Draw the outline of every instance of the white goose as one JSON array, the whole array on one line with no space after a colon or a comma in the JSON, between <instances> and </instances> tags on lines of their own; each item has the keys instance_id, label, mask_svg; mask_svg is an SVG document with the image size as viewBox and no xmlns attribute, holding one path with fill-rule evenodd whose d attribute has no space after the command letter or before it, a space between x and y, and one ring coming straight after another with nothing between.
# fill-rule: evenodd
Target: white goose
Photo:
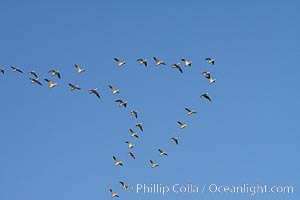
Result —
<instances>
[{"instance_id":1,"label":"white goose","mask_svg":"<svg viewBox=\"0 0 300 200\"><path fill-rule=\"evenodd\" d=\"M97 88L89 90L89 94L93 94L96 95L100 100L100 95L97 90Z\"/></svg>"},{"instance_id":2,"label":"white goose","mask_svg":"<svg viewBox=\"0 0 300 200\"><path fill-rule=\"evenodd\" d=\"M129 189L129 186L124 182L122 181L118 182L122 185L122 189L127 190Z\"/></svg>"},{"instance_id":3,"label":"white goose","mask_svg":"<svg viewBox=\"0 0 300 200\"><path fill-rule=\"evenodd\" d=\"M111 89L113 95L114 93L114 95L119 93L119 90L110 85L109 86L110 90Z\"/></svg>"},{"instance_id":4,"label":"white goose","mask_svg":"<svg viewBox=\"0 0 300 200\"><path fill-rule=\"evenodd\" d=\"M11 65L11 70L12 68L13 72L16 72L23 73L23 71L16 67L12 66Z\"/></svg>"},{"instance_id":5,"label":"white goose","mask_svg":"<svg viewBox=\"0 0 300 200\"><path fill-rule=\"evenodd\" d=\"M181 59L181 61L183 61L186 67L190 67L192 65L192 61L190 61L185 58Z\"/></svg>"},{"instance_id":6,"label":"white goose","mask_svg":"<svg viewBox=\"0 0 300 200\"><path fill-rule=\"evenodd\" d=\"M144 67L147 67L147 60L140 58L136 60L140 63L139 64L146 66Z\"/></svg>"},{"instance_id":7,"label":"white goose","mask_svg":"<svg viewBox=\"0 0 300 200\"><path fill-rule=\"evenodd\" d=\"M160 149L158 149L160 157L161 156L167 156L168 155L167 152L164 151Z\"/></svg>"},{"instance_id":8,"label":"white goose","mask_svg":"<svg viewBox=\"0 0 300 200\"><path fill-rule=\"evenodd\" d=\"M212 101L208 94L209 93L205 93L203 94L199 97L204 98L211 102Z\"/></svg>"},{"instance_id":9,"label":"white goose","mask_svg":"<svg viewBox=\"0 0 300 200\"><path fill-rule=\"evenodd\" d=\"M42 84L39 80L39 78L34 79L36 78L28 78L30 79L32 83L36 83L42 86Z\"/></svg>"},{"instance_id":10,"label":"white goose","mask_svg":"<svg viewBox=\"0 0 300 200\"><path fill-rule=\"evenodd\" d=\"M143 128L142 123L137 123L135 126L138 127L143 133Z\"/></svg>"},{"instance_id":11,"label":"white goose","mask_svg":"<svg viewBox=\"0 0 300 200\"><path fill-rule=\"evenodd\" d=\"M156 62L156 66L162 65L166 65L166 63L164 61L160 60L155 57L153 57L154 61Z\"/></svg>"},{"instance_id":12,"label":"white goose","mask_svg":"<svg viewBox=\"0 0 300 200\"><path fill-rule=\"evenodd\" d=\"M60 72L57 70L52 69L48 71L50 72L47 73L49 73L53 76L57 76L60 80L61 77Z\"/></svg>"},{"instance_id":13,"label":"white goose","mask_svg":"<svg viewBox=\"0 0 300 200\"><path fill-rule=\"evenodd\" d=\"M179 121L176 122L180 125L181 130L182 129L186 127L188 125Z\"/></svg>"},{"instance_id":14,"label":"white goose","mask_svg":"<svg viewBox=\"0 0 300 200\"><path fill-rule=\"evenodd\" d=\"M155 161L150 160L151 167L154 168L158 166L159 166L159 164L154 162Z\"/></svg>"},{"instance_id":15,"label":"white goose","mask_svg":"<svg viewBox=\"0 0 300 200\"><path fill-rule=\"evenodd\" d=\"M32 70L33 71L28 72L29 75L33 75L37 80L38 78L38 76L36 72Z\"/></svg>"},{"instance_id":16,"label":"white goose","mask_svg":"<svg viewBox=\"0 0 300 200\"><path fill-rule=\"evenodd\" d=\"M172 64L172 68L177 69L182 73L183 73L183 71L181 67L180 68L180 63L175 63L177 64Z\"/></svg>"},{"instance_id":17,"label":"white goose","mask_svg":"<svg viewBox=\"0 0 300 200\"><path fill-rule=\"evenodd\" d=\"M117 63L118 67L122 67L126 62L127 61L123 61L117 58L114 58L114 59Z\"/></svg>"},{"instance_id":18,"label":"white goose","mask_svg":"<svg viewBox=\"0 0 300 200\"><path fill-rule=\"evenodd\" d=\"M118 99L120 100L115 100L115 102L119 103L119 106L122 107L126 108L127 104L127 101L125 101Z\"/></svg>"},{"instance_id":19,"label":"white goose","mask_svg":"<svg viewBox=\"0 0 300 200\"><path fill-rule=\"evenodd\" d=\"M75 67L78 73L82 73L86 71L85 69L80 68L80 66L76 64L74 64Z\"/></svg>"},{"instance_id":20,"label":"white goose","mask_svg":"<svg viewBox=\"0 0 300 200\"><path fill-rule=\"evenodd\" d=\"M112 198L118 197L120 196L111 189L110 190Z\"/></svg>"},{"instance_id":21,"label":"white goose","mask_svg":"<svg viewBox=\"0 0 300 200\"><path fill-rule=\"evenodd\" d=\"M122 161L120 161L114 156L113 155L113 159L115 162L115 166L123 166L123 165Z\"/></svg>"},{"instance_id":22,"label":"white goose","mask_svg":"<svg viewBox=\"0 0 300 200\"><path fill-rule=\"evenodd\" d=\"M213 79L210 73L211 72L202 72L202 74L205 78L209 79L209 81L211 84L215 82L216 80L217 79Z\"/></svg>"},{"instance_id":23,"label":"white goose","mask_svg":"<svg viewBox=\"0 0 300 200\"><path fill-rule=\"evenodd\" d=\"M72 91L75 90L80 90L81 88L77 85L76 85L69 83L69 85Z\"/></svg>"},{"instance_id":24,"label":"white goose","mask_svg":"<svg viewBox=\"0 0 300 200\"><path fill-rule=\"evenodd\" d=\"M133 148L134 146L134 144L129 141L124 142L128 144L128 148Z\"/></svg>"},{"instance_id":25,"label":"white goose","mask_svg":"<svg viewBox=\"0 0 300 200\"><path fill-rule=\"evenodd\" d=\"M131 137L134 137L139 138L139 137L136 132L135 132L131 129L130 128Z\"/></svg>"},{"instance_id":26,"label":"white goose","mask_svg":"<svg viewBox=\"0 0 300 200\"><path fill-rule=\"evenodd\" d=\"M132 116L133 114L135 117L136 118L139 116L137 115L137 113L138 115L137 110L133 110L130 112Z\"/></svg>"},{"instance_id":27,"label":"white goose","mask_svg":"<svg viewBox=\"0 0 300 200\"><path fill-rule=\"evenodd\" d=\"M178 144L178 138L176 137L172 137L171 140L171 142L176 142L174 143Z\"/></svg>"},{"instance_id":28,"label":"white goose","mask_svg":"<svg viewBox=\"0 0 300 200\"><path fill-rule=\"evenodd\" d=\"M208 57L210 58L205 58L205 60L207 60L209 64L210 64L214 65L215 61L215 59L213 58Z\"/></svg>"},{"instance_id":29,"label":"white goose","mask_svg":"<svg viewBox=\"0 0 300 200\"><path fill-rule=\"evenodd\" d=\"M128 155L132 157L134 160L135 158L135 156L133 152L128 152Z\"/></svg>"},{"instance_id":30,"label":"white goose","mask_svg":"<svg viewBox=\"0 0 300 200\"><path fill-rule=\"evenodd\" d=\"M188 109L190 108L185 108L186 111L188 115L196 114L198 113L194 110Z\"/></svg>"},{"instance_id":31,"label":"white goose","mask_svg":"<svg viewBox=\"0 0 300 200\"><path fill-rule=\"evenodd\" d=\"M49 87L52 88L56 87L57 85L57 83L55 83L52 81L48 79L44 79L45 81L49 83Z\"/></svg>"}]
</instances>

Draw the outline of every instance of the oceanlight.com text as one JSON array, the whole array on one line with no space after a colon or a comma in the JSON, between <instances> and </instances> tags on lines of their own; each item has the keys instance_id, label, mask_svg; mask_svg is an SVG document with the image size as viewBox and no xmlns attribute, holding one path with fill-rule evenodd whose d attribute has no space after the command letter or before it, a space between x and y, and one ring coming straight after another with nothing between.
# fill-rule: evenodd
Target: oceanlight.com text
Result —
<instances>
[{"instance_id":1,"label":"oceanlight.com text","mask_svg":"<svg viewBox=\"0 0 300 200\"><path fill-rule=\"evenodd\" d=\"M248 194L253 195L267 193L286 193L290 194L294 192L294 190L293 186L270 186L258 184L254 185L247 184L237 185L223 185L216 184L212 184L208 185L208 187L207 189L205 184L203 190L207 190L212 193L229 193L244 194Z\"/></svg>"}]
</instances>

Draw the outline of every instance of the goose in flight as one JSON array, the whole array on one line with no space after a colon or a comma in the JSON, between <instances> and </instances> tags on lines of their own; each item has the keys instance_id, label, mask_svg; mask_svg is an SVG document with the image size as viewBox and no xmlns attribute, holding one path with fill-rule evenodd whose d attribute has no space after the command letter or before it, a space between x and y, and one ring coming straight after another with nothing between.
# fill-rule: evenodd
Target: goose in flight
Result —
<instances>
[{"instance_id":1,"label":"goose in flight","mask_svg":"<svg viewBox=\"0 0 300 200\"><path fill-rule=\"evenodd\" d=\"M119 182L122 186L122 189L127 190L129 189L129 186L125 183L121 181Z\"/></svg>"},{"instance_id":2,"label":"goose in flight","mask_svg":"<svg viewBox=\"0 0 300 200\"><path fill-rule=\"evenodd\" d=\"M202 72L202 74L205 78L209 79L211 77L210 72L209 72L205 71L207 72Z\"/></svg>"},{"instance_id":3,"label":"goose in flight","mask_svg":"<svg viewBox=\"0 0 300 200\"><path fill-rule=\"evenodd\" d=\"M120 59L116 58L113 59L117 62L118 67L122 67L126 62L127 61L121 61Z\"/></svg>"},{"instance_id":4,"label":"goose in flight","mask_svg":"<svg viewBox=\"0 0 300 200\"><path fill-rule=\"evenodd\" d=\"M13 72L16 72L23 73L23 71L16 67L12 66L11 65L11 70L12 68Z\"/></svg>"},{"instance_id":5,"label":"goose in flight","mask_svg":"<svg viewBox=\"0 0 300 200\"><path fill-rule=\"evenodd\" d=\"M137 113L138 114L136 110L133 110L130 112L132 116L133 115L134 115L136 119L138 117Z\"/></svg>"},{"instance_id":6,"label":"goose in flight","mask_svg":"<svg viewBox=\"0 0 300 200\"><path fill-rule=\"evenodd\" d=\"M190 67L192 65L192 61L190 61L185 58L181 59L181 61L183 61L186 67Z\"/></svg>"},{"instance_id":7,"label":"goose in flight","mask_svg":"<svg viewBox=\"0 0 300 200\"><path fill-rule=\"evenodd\" d=\"M118 197L120 196L111 189L110 190L112 198L117 197Z\"/></svg>"},{"instance_id":8,"label":"goose in flight","mask_svg":"<svg viewBox=\"0 0 300 200\"><path fill-rule=\"evenodd\" d=\"M128 141L124 142L128 144L128 148L133 148L134 146L134 144Z\"/></svg>"},{"instance_id":9,"label":"goose in flight","mask_svg":"<svg viewBox=\"0 0 300 200\"><path fill-rule=\"evenodd\" d=\"M118 94L119 92L119 90L110 85L109 86L110 90L111 88L112 94Z\"/></svg>"},{"instance_id":10,"label":"goose in flight","mask_svg":"<svg viewBox=\"0 0 300 200\"><path fill-rule=\"evenodd\" d=\"M28 72L29 75L33 75L37 80L38 78L38 76L36 72L32 70L33 71Z\"/></svg>"},{"instance_id":11,"label":"goose in flight","mask_svg":"<svg viewBox=\"0 0 300 200\"><path fill-rule=\"evenodd\" d=\"M211 83L211 84L215 82L216 80L217 79L213 79L211 76L209 79L209 83Z\"/></svg>"},{"instance_id":12,"label":"goose in flight","mask_svg":"<svg viewBox=\"0 0 300 200\"><path fill-rule=\"evenodd\" d=\"M61 77L60 72L57 70L52 69L48 71L50 72L47 73L49 73L53 76L57 76L60 80Z\"/></svg>"},{"instance_id":13,"label":"goose in flight","mask_svg":"<svg viewBox=\"0 0 300 200\"><path fill-rule=\"evenodd\" d=\"M97 90L97 88L89 90L89 94L95 94L100 100L100 95Z\"/></svg>"},{"instance_id":14,"label":"goose in flight","mask_svg":"<svg viewBox=\"0 0 300 200\"><path fill-rule=\"evenodd\" d=\"M147 67L147 60L140 58L136 60L140 63L139 64L146 66L144 67Z\"/></svg>"},{"instance_id":15,"label":"goose in flight","mask_svg":"<svg viewBox=\"0 0 300 200\"><path fill-rule=\"evenodd\" d=\"M203 94L199 97L204 98L211 102L212 101L208 94L209 93L205 93Z\"/></svg>"},{"instance_id":16,"label":"goose in flight","mask_svg":"<svg viewBox=\"0 0 300 200\"><path fill-rule=\"evenodd\" d=\"M159 164L154 162L155 161L150 160L151 167L154 168L158 166L159 166Z\"/></svg>"},{"instance_id":17,"label":"goose in flight","mask_svg":"<svg viewBox=\"0 0 300 200\"><path fill-rule=\"evenodd\" d=\"M154 61L156 62L156 66L162 65L166 65L166 63L164 61L160 60L155 57L153 57Z\"/></svg>"},{"instance_id":18,"label":"goose in flight","mask_svg":"<svg viewBox=\"0 0 300 200\"><path fill-rule=\"evenodd\" d=\"M181 129L185 128L185 127L188 125L179 121L177 123L179 124Z\"/></svg>"},{"instance_id":19,"label":"goose in flight","mask_svg":"<svg viewBox=\"0 0 300 200\"><path fill-rule=\"evenodd\" d=\"M75 67L78 73L82 73L86 71L85 69L80 68L80 66L76 64L74 64Z\"/></svg>"},{"instance_id":20,"label":"goose in flight","mask_svg":"<svg viewBox=\"0 0 300 200\"><path fill-rule=\"evenodd\" d=\"M39 80L39 78L28 78L30 79L32 83L36 83L42 86L42 84Z\"/></svg>"},{"instance_id":21,"label":"goose in flight","mask_svg":"<svg viewBox=\"0 0 300 200\"><path fill-rule=\"evenodd\" d=\"M1 68L0 69L0 73L4 74L5 72L5 70Z\"/></svg>"},{"instance_id":22,"label":"goose in flight","mask_svg":"<svg viewBox=\"0 0 300 200\"><path fill-rule=\"evenodd\" d=\"M178 138L176 137L172 137L171 140L171 142L176 142L174 143L178 144Z\"/></svg>"},{"instance_id":23,"label":"goose in flight","mask_svg":"<svg viewBox=\"0 0 300 200\"><path fill-rule=\"evenodd\" d=\"M133 152L128 152L128 155L132 157L134 160L135 158L135 156Z\"/></svg>"},{"instance_id":24,"label":"goose in flight","mask_svg":"<svg viewBox=\"0 0 300 200\"><path fill-rule=\"evenodd\" d=\"M210 58L205 58L205 60L207 60L209 64L215 65L214 64L215 60L216 59L212 58L208 57Z\"/></svg>"},{"instance_id":25,"label":"goose in flight","mask_svg":"<svg viewBox=\"0 0 300 200\"><path fill-rule=\"evenodd\" d=\"M72 91L75 90L80 90L81 88L77 85L76 85L69 83L69 85Z\"/></svg>"},{"instance_id":26,"label":"goose in flight","mask_svg":"<svg viewBox=\"0 0 300 200\"><path fill-rule=\"evenodd\" d=\"M186 111L188 115L196 114L198 113L194 110L188 109L190 108L185 108Z\"/></svg>"},{"instance_id":27,"label":"goose in flight","mask_svg":"<svg viewBox=\"0 0 300 200\"><path fill-rule=\"evenodd\" d=\"M43 79L50 84L49 85L50 88L54 88L57 84L58 83L53 83L52 81L48 79Z\"/></svg>"},{"instance_id":28,"label":"goose in flight","mask_svg":"<svg viewBox=\"0 0 300 200\"><path fill-rule=\"evenodd\" d=\"M180 63L175 63L177 64L172 64L172 68L178 69L182 74L183 72L183 71L181 67L180 68Z\"/></svg>"},{"instance_id":29,"label":"goose in flight","mask_svg":"<svg viewBox=\"0 0 300 200\"><path fill-rule=\"evenodd\" d=\"M130 128L131 137L134 137L139 138L139 137L136 132L135 132L131 129Z\"/></svg>"},{"instance_id":30,"label":"goose in flight","mask_svg":"<svg viewBox=\"0 0 300 200\"><path fill-rule=\"evenodd\" d=\"M168 154L164 151L160 149L158 149L160 157L161 156L167 156Z\"/></svg>"},{"instance_id":31,"label":"goose in flight","mask_svg":"<svg viewBox=\"0 0 300 200\"><path fill-rule=\"evenodd\" d=\"M120 161L114 156L113 155L113 159L115 162L115 166L123 166L123 165L122 161Z\"/></svg>"},{"instance_id":32,"label":"goose in flight","mask_svg":"<svg viewBox=\"0 0 300 200\"><path fill-rule=\"evenodd\" d=\"M127 101L117 100L114 102L118 102L120 107L122 107L126 108L127 104Z\"/></svg>"},{"instance_id":33,"label":"goose in flight","mask_svg":"<svg viewBox=\"0 0 300 200\"><path fill-rule=\"evenodd\" d=\"M205 78L209 79L210 84L211 83L213 83L217 80L215 79L213 79L210 73L211 72L202 72L202 74Z\"/></svg>"},{"instance_id":34,"label":"goose in flight","mask_svg":"<svg viewBox=\"0 0 300 200\"><path fill-rule=\"evenodd\" d=\"M137 127L143 132L143 130L142 123L137 123L136 126Z\"/></svg>"}]
</instances>

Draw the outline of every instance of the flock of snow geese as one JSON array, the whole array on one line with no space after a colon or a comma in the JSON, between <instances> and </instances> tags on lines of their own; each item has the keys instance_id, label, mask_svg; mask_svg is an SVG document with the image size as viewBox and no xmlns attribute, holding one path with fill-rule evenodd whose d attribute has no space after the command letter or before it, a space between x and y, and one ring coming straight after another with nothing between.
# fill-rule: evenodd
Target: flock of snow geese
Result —
<instances>
[{"instance_id":1,"label":"flock of snow geese","mask_svg":"<svg viewBox=\"0 0 300 200\"><path fill-rule=\"evenodd\" d=\"M208 79L210 84L214 83L217 80L212 77L210 72L206 71L201 74ZM183 73L183 70L181 66L181 62L177 62L179 63L172 64L171 67L178 70L181 73ZM156 66L165 65L167 64L164 61L154 57L153 58ZM118 58L113 58L117 63L117 67L121 67L126 64L126 61L121 60ZM191 67L192 62L185 58L181 59L181 60L185 67ZM115 163L115 166L123 166L123 162L113 155L113 159ZM136 61L141 65L148 66L148 60L140 58ZM119 181L123 190L129 190L129 185L122 181ZM192 115L198 112L189 108L184 108L188 115ZM118 100L114 101L120 104L118 105L126 108L127 101ZM149 160L151 168L155 168L160 165L153 160ZM200 95L201 98L205 98L210 102L212 101L208 93L205 93ZM138 134L132 129L129 129L131 137L139 138ZM159 148L158 150L159 156L168 156L167 152ZM209 64L214 65L216 59L212 58L204 58ZM180 129L183 129L188 125L180 121L176 121L179 125ZM111 197L119 197L118 193L116 193L111 187L110 189ZM179 141L177 137L173 137L169 140L177 145L178 145ZM135 145L129 141L125 141L129 149L133 149ZM133 110L129 113L137 119L138 117L138 112L135 110ZM109 86L113 94L119 93L119 91L110 85ZM132 159L136 159L134 151L128 152L128 156L132 157ZM137 123L136 126L143 133L143 128L142 123ZM94 93L91 90L90 93Z\"/></svg>"},{"instance_id":2,"label":"flock of snow geese","mask_svg":"<svg viewBox=\"0 0 300 200\"><path fill-rule=\"evenodd\" d=\"M34 84L43 85L39 78L38 74L34 70L27 73L30 75L29 80ZM201 74L207 79L208 79L210 84L215 83L216 79L213 78L210 72L206 71ZM52 76L60 79L61 77L59 70L50 69L48 73ZM55 88L59 84L54 81L47 78L43 80L48 83L51 89ZM179 63L172 64L171 67L178 70L182 74L183 70L181 66L181 62L177 62ZM165 65L167 64L164 61L154 57L153 58L156 66ZM114 155L112 157L115 163L115 166L123 166L123 162ZM124 66L127 62L115 57L114 59L116 62L118 67ZM88 93L94 95L100 99L100 95L96 88L88 90ZM128 102L118 99L114 101L119 104L120 107L126 108ZM135 60L141 65L148 66L148 60L141 58ZM185 58L181 59L181 60L185 67L191 67L192 62ZM80 86L68 82L68 84L71 90L81 90ZM20 68L14 66L10 66L11 70L16 73L24 73ZM109 87L113 95L117 95L120 91L111 85L107 87ZM197 114L197 111L188 108L184 108L188 115ZM199 96L211 102L212 101L208 93L204 93ZM138 134L133 129L129 129L131 137L139 138ZM75 64L75 68L78 73L84 73L86 70ZM125 182L121 181L119 182L124 190L129 190L129 186ZM209 64L214 65L215 61L215 58L204 58ZM167 152L161 149L158 149L159 155L162 156L167 156L168 154ZM160 165L152 160L149 160L152 169ZM135 126L142 132L144 131L143 128L142 123L138 122ZM109 190L112 197L120 197L117 193L110 188ZM138 110L133 110L129 112L137 119L138 117ZM169 140L177 145L178 145L179 141L177 137L173 137ZM179 125L180 129L183 129L188 125L182 122L178 121L177 122ZM133 149L135 145L129 141L124 142L127 144L129 149ZM137 159L133 151L128 152L128 154L132 159ZM5 74L5 69L0 68L0 73Z\"/></svg>"}]
</instances>

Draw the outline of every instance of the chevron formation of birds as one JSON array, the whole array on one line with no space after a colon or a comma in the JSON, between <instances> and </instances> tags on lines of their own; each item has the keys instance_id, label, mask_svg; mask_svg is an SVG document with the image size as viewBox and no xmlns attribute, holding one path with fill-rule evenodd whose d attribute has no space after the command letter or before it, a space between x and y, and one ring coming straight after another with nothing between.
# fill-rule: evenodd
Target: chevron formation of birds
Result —
<instances>
[{"instance_id":1,"label":"chevron formation of birds","mask_svg":"<svg viewBox=\"0 0 300 200\"><path fill-rule=\"evenodd\" d=\"M35 71L28 72L30 81L41 86L43 85L38 75ZM213 78L210 72L206 71L201 74L207 79L208 79L210 84L215 83L216 79ZM61 73L57 70L52 69L48 71L52 76L56 76L59 80L61 77ZM153 57L154 62L156 66L165 65L167 64L164 61L157 58ZM44 79L49 85L51 89L55 88L59 84L49 79ZM181 62L179 62L171 65L172 68L177 69L181 73L183 73L183 68L180 66ZM113 58L116 62L118 67L123 67L126 63L126 61L121 60L118 58ZM115 166L123 166L123 162L114 155L112 157L115 163ZM191 67L192 62L185 58L182 58L181 61L185 67ZM89 94L94 94L97 98L101 98L97 88L88 90ZM119 104L120 107L126 108L127 104L127 101L118 99L114 101ZM148 60L141 58L135 60L141 65L148 66ZM75 63L75 69L79 74L87 71ZM71 90L82 90L79 86L72 83L68 83ZM109 87L113 95L117 95L120 91L109 84L108 88ZM16 73L24 73L20 68L14 66L10 66L11 70ZM190 115L197 114L197 111L193 110L189 108L184 108L187 114ZM151 168L159 167L159 164L153 160L149 160L149 164ZM212 100L208 93L204 93L199 96L211 102ZM138 133L133 130L134 129L129 129L131 137L139 138ZM158 149L158 156L168 156L167 152L161 149ZM125 182L121 181L119 182L124 190L129 190L129 186ZM205 58L208 64L214 65L216 59L212 58ZM176 121L181 129L183 129L188 125L180 121ZM173 137L169 140L177 145L178 145L179 141L178 137ZM139 115L137 110L133 110L129 112L137 119ZM143 125L140 122L135 125L142 133L143 131ZM110 188L111 197L120 197L117 193ZM127 144L129 149L133 149L135 145L129 141L124 142ZM131 151L127 153L132 159L136 159L135 153ZM6 71L4 68L0 68L0 73L4 76Z\"/></svg>"}]
</instances>

